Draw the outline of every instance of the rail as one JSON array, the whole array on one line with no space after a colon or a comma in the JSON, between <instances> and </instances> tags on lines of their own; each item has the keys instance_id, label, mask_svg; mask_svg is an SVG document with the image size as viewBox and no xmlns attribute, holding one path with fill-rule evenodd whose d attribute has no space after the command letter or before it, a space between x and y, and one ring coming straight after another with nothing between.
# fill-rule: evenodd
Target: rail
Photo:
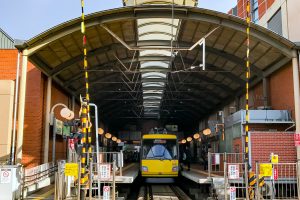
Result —
<instances>
[{"instance_id":1,"label":"rail","mask_svg":"<svg viewBox=\"0 0 300 200\"><path fill-rule=\"evenodd\" d=\"M27 194L28 191L27 191L30 186L36 185L40 182L48 178L50 178L54 175L57 170L57 165L56 165L53 163L46 163L32 168L26 169L23 171L22 186L22 198L24 198ZM36 189L41 189L38 187L36 187ZM40 186L43 187L48 185L43 185L45 186ZM50 184L49 182L48 186Z\"/></svg>"},{"instance_id":2,"label":"rail","mask_svg":"<svg viewBox=\"0 0 300 200\"><path fill-rule=\"evenodd\" d=\"M184 200L190 200L192 199L177 186L173 185L155 185L147 184L140 188L140 194L138 200L146 200L161 199L165 199Z\"/></svg>"}]
</instances>

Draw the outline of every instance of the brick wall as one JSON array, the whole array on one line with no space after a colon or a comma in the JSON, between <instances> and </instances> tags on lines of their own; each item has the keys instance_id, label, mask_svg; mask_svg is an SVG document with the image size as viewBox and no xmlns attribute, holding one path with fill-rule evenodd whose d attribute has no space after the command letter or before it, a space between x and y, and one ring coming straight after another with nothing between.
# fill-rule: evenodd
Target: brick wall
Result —
<instances>
[{"instance_id":1,"label":"brick wall","mask_svg":"<svg viewBox=\"0 0 300 200\"><path fill-rule=\"evenodd\" d=\"M259 19L261 19L264 14L265 14L268 8L270 8L275 1L276 0L258 0L258 7ZM242 18L246 18L246 6L247 0L238 0L237 3L237 16ZM229 14L231 14L230 12Z\"/></svg>"},{"instance_id":2,"label":"brick wall","mask_svg":"<svg viewBox=\"0 0 300 200\"><path fill-rule=\"evenodd\" d=\"M47 78L43 75L41 71L36 68L29 62L28 64L27 77L27 81L25 105L24 128L23 155L22 164L27 167L32 167L43 163L43 159L44 126L45 108L46 82ZM17 57L18 51L14 49L10 50L5 49L0 49L0 80L15 80L16 76ZM71 107L71 100L59 87L53 84L52 91L52 106L57 103L63 103ZM66 152L66 142L58 135L56 147L57 151L56 155L57 159L61 159L65 158ZM52 135L50 134L49 162L51 161L52 139ZM78 113L79 107L77 104L75 107L77 112L74 114ZM59 116L59 109L57 109L56 116Z\"/></svg>"},{"instance_id":3,"label":"brick wall","mask_svg":"<svg viewBox=\"0 0 300 200\"><path fill-rule=\"evenodd\" d=\"M23 152L22 164L28 167L32 167L41 164L42 160L43 138L43 123L44 119L43 110L44 85L44 79L41 72L32 66L29 66L30 69L27 74L27 81L26 96L25 105L24 128Z\"/></svg>"},{"instance_id":4,"label":"brick wall","mask_svg":"<svg viewBox=\"0 0 300 200\"><path fill-rule=\"evenodd\" d=\"M16 76L17 57L18 52L17 50L9 49L10 50L4 49L0 49L0 79L3 80L15 80Z\"/></svg>"},{"instance_id":5,"label":"brick wall","mask_svg":"<svg viewBox=\"0 0 300 200\"><path fill-rule=\"evenodd\" d=\"M290 110L293 118L295 117L294 114L294 99L293 84L293 80L292 63L290 63L285 66L271 75L269 79L270 87L270 103L273 109L284 110Z\"/></svg>"},{"instance_id":6,"label":"brick wall","mask_svg":"<svg viewBox=\"0 0 300 200\"><path fill-rule=\"evenodd\" d=\"M296 162L296 149L294 143L294 136L292 133L282 132L252 132L251 135L251 144L252 164L253 168L255 165L255 161L265 162L269 162L270 155L273 151L274 154L278 154L280 163L295 162Z\"/></svg>"},{"instance_id":7,"label":"brick wall","mask_svg":"<svg viewBox=\"0 0 300 200\"><path fill-rule=\"evenodd\" d=\"M250 140L251 144L251 159L252 167L255 171L255 161L262 162L269 162L270 155L272 152L279 155L279 163L291 163L296 162L296 149L294 143L294 134L291 132L251 132ZM233 152L237 153L242 152L242 138L235 138L233 142ZM239 151L234 151L237 150Z\"/></svg>"}]
</instances>

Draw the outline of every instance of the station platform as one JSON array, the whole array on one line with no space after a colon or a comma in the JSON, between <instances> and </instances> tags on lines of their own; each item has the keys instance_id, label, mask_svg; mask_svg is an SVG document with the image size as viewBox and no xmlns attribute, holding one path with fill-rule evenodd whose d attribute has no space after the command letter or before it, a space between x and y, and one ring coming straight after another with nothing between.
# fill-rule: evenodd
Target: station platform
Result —
<instances>
[{"instance_id":1,"label":"station platform","mask_svg":"<svg viewBox=\"0 0 300 200\"><path fill-rule=\"evenodd\" d=\"M115 180L117 184L128 184L133 183L137 176L138 176L139 172L139 163L130 163L125 165L122 170L122 175L119 173L116 174ZM111 178L104 182L113 182L113 179L111 175ZM97 176L94 176L94 180L96 181L97 180Z\"/></svg>"},{"instance_id":2,"label":"station platform","mask_svg":"<svg viewBox=\"0 0 300 200\"><path fill-rule=\"evenodd\" d=\"M182 176L186 178L199 184L212 184L214 178L222 178L222 177L215 174L211 174L211 177L209 177L208 171L204 170L200 164L191 164L191 166L190 171L187 171L187 167L186 166L183 168L185 169L180 172Z\"/></svg>"}]
</instances>

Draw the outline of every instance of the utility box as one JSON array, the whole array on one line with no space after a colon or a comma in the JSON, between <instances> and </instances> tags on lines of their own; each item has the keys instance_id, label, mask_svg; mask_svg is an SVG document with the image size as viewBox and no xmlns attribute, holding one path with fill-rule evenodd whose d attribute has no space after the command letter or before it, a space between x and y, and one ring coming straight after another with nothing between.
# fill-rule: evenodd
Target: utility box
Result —
<instances>
[{"instance_id":1,"label":"utility box","mask_svg":"<svg viewBox=\"0 0 300 200\"><path fill-rule=\"evenodd\" d=\"M21 197L21 185L22 173L21 166L11 165L7 165L5 166L0 166L0 192L1 200L13 200L20 199Z\"/></svg>"}]
</instances>

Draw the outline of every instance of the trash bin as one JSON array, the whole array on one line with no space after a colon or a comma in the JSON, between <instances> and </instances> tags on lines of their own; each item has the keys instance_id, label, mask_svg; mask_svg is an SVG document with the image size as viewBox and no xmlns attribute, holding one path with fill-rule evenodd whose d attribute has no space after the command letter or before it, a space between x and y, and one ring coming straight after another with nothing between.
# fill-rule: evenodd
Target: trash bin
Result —
<instances>
[{"instance_id":1,"label":"trash bin","mask_svg":"<svg viewBox=\"0 0 300 200\"><path fill-rule=\"evenodd\" d=\"M0 188L1 200L11 200L20 199L21 195L21 186L22 170L21 166L17 165L3 165L5 166L0 166Z\"/></svg>"}]
</instances>

